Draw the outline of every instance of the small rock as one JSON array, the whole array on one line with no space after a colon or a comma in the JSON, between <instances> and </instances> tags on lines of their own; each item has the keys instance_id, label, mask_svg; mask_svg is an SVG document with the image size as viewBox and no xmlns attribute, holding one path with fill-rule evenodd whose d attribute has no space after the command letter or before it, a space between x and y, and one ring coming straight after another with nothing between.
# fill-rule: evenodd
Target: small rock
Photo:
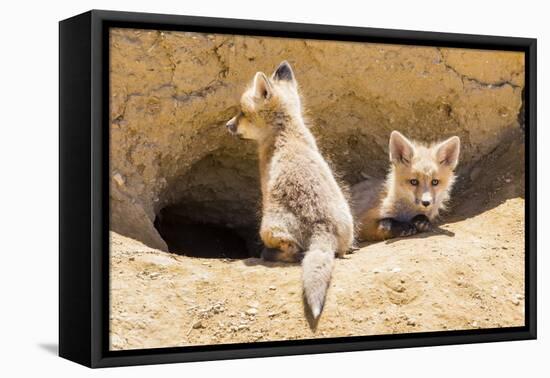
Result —
<instances>
[{"instance_id":1,"label":"small rock","mask_svg":"<svg viewBox=\"0 0 550 378\"><path fill-rule=\"evenodd\" d=\"M257 301L251 301L253 302L249 302L247 305L252 308L258 308L259 306L259 302Z\"/></svg>"},{"instance_id":2,"label":"small rock","mask_svg":"<svg viewBox=\"0 0 550 378\"><path fill-rule=\"evenodd\" d=\"M401 271L401 268L400 267L396 267L391 270L392 273L396 273Z\"/></svg>"},{"instance_id":3,"label":"small rock","mask_svg":"<svg viewBox=\"0 0 550 378\"><path fill-rule=\"evenodd\" d=\"M246 312L246 314L253 316L255 316L258 312L259 311L255 308L249 308Z\"/></svg>"},{"instance_id":4,"label":"small rock","mask_svg":"<svg viewBox=\"0 0 550 378\"><path fill-rule=\"evenodd\" d=\"M411 326L415 326L416 324L416 320L413 318L409 318L407 321L407 325Z\"/></svg>"},{"instance_id":5,"label":"small rock","mask_svg":"<svg viewBox=\"0 0 550 378\"><path fill-rule=\"evenodd\" d=\"M275 286L269 286L269 290L272 290L273 291L277 289Z\"/></svg>"},{"instance_id":6,"label":"small rock","mask_svg":"<svg viewBox=\"0 0 550 378\"><path fill-rule=\"evenodd\" d=\"M118 347L122 347L123 346L125 342L122 338L117 335L114 334L110 336L111 344L114 346Z\"/></svg>"},{"instance_id":7,"label":"small rock","mask_svg":"<svg viewBox=\"0 0 550 378\"><path fill-rule=\"evenodd\" d=\"M263 333L259 332L254 333L252 336L257 340L255 341L262 339L263 337Z\"/></svg>"},{"instance_id":8,"label":"small rock","mask_svg":"<svg viewBox=\"0 0 550 378\"><path fill-rule=\"evenodd\" d=\"M198 329L205 328L202 322L202 321L198 320L200 321L197 321L197 322L193 324L192 328L194 329Z\"/></svg>"},{"instance_id":9,"label":"small rock","mask_svg":"<svg viewBox=\"0 0 550 378\"><path fill-rule=\"evenodd\" d=\"M381 271L382 270L378 268L374 268L376 269L373 269L373 273L376 274L380 273Z\"/></svg>"},{"instance_id":10,"label":"small rock","mask_svg":"<svg viewBox=\"0 0 550 378\"><path fill-rule=\"evenodd\" d=\"M125 181L121 174L117 172L113 175L113 179L117 184L119 186L124 186L125 182Z\"/></svg>"},{"instance_id":11,"label":"small rock","mask_svg":"<svg viewBox=\"0 0 550 378\"><path fill-rule=\"evenodd\" d=\"M216 303L212 308L212 311L216 314L224 312L225 310L224 306L220 303Z\"/></svg>"}]
</instances>

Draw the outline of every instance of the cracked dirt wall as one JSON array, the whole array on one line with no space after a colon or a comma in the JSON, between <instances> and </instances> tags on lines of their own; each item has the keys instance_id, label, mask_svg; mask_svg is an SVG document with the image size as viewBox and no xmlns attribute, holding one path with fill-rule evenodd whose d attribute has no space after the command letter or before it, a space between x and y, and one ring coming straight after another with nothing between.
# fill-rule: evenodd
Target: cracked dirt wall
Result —
<instances>
[{"instance_id":1,"label":"cracked dirt wall","mask_svg":"<svg viewBox=\"0 0 550 378\"><path fill-rule=\"evenodd\" d=\"M167 246L153 226L154 219L161 209L171 205L180 206L182 212L234 227L256 222L259 190L254 143L236 140L229 135L223 126L236 112L240 95L257 70L270 73L283 58L292 64L303 95L308 117L323 153L347 183L353 184L366 175L382 176L387 166L387 143L390 132L396 128L410 137L429 141L457 134L463 140L459 175L468 178L476 163L518 136L524 83L524 58L522 53L292 39L267 38L125 29L111 29L111 229L153 247L166 250Z\"/></svg>"}]
</instances>

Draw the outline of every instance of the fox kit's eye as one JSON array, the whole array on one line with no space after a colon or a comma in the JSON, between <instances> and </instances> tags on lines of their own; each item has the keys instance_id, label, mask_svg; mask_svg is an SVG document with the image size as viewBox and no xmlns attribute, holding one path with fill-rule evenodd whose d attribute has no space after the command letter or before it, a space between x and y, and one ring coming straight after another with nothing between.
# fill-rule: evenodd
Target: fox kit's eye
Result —
<instances>
[{"instance_id":1,"label":"fox kit's eye","mask_svg":"<svg viewBox=\"0 0 550 378\"><path fill-rule=\"evenodd\" d=\"M439 184L439 180L437 179L433 179L431 182L431 183L433 186L437 186Z\"/></svg>"},{"instance_id":2,"label":"fox kit's eye","mask_svg":"<svg viewBox=\"0 0 550 378\"><path fill-rule=\"evenodd\" d=\"M411 179L410 182L411 185L416 186L420 183L419 182L417 179Z\"/></svg>"}]
</instances>

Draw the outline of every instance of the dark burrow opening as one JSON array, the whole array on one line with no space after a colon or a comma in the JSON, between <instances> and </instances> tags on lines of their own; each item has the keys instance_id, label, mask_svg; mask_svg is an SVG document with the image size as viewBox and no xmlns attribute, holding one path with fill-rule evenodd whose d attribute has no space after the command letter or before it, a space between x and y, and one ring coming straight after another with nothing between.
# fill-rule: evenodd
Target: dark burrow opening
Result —
<instances>
[{"instance_id":1,"label":"dark burrow opening","mask_svg":"<svg viewBox=\"0 0 550 378\"><path fill-rule=\"evenodd\" d=\"M258 208L261 201L260 186L255 147L238 145L212 151L183 172L168 181L164 192L160 195L163 206L158 210L154 225L166 243L170 252L192 257L237 259L260 256L262 244L259 240L258 230L260 220ZM244 150L245 158L241 157Z\"/></svg>"},{"instance_id":2,"label":"dark burrow opening","mask_svg":"<svg viewBox=\"0 0 550 378\"><path fill-rule=\"evenodd\" d=\"M162 209L155 219L154 226L167 244L169 252L192 257L242 259L250 257L259 256L261 251L261 244L259 240L257 230L252 226L231 227L226 224L197 220L182 212L181 206L174 206Z\"/></svg>"}]
</instances>

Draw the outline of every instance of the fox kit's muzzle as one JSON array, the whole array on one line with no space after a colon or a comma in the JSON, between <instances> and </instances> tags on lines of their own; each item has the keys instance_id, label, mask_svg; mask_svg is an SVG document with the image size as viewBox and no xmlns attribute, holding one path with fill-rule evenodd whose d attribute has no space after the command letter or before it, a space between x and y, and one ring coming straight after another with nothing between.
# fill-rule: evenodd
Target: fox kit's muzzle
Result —
<instances>
[{"instance_id":1,"label":"fox kit's muzzle","mask_svg":"<svg viewBox=\"0 0 550 378\"><path fill-rule=\"evenodd\" d=\"M422 194L421 201L422 205L425 207L427 207L431 205L433 199L431 193L427 192L425 192Z\"/></svg>"}]
</instances>

